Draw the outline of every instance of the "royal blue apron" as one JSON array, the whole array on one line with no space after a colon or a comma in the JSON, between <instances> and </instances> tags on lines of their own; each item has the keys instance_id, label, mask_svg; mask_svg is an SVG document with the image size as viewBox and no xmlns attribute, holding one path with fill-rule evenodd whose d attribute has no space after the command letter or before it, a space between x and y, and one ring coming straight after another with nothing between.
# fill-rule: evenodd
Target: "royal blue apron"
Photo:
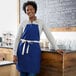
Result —
<instances>
[{"instance_id":1,"label":"royal blue apron","mask_svg":"<svg viewBox=\"0 0 76 76\"><path fill-rule=\"evenodd\" d=\"M39 43L30 42L32 43L30 43L26 42L24 51L24 55L22 55L22 51L24 43L21 42L23 41L20 41L18 46L17 53L18 61L17 65L17 69L21 72L35 73L39 73L40 71L40 63L41 55L41 51ZM24 31L21 36L21 39L35 41L40 41L40 37L39 32L38 24L27 24L24 30ZM29 48L28 53L27 55L26 50L28 46L29 43Z\"/></svg>"}]
</instances>

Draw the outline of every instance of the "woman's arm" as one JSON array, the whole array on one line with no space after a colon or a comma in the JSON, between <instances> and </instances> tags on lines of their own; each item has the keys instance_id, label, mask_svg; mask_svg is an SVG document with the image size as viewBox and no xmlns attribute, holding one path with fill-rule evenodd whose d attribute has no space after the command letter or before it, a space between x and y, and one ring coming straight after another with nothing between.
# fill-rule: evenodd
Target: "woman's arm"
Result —
<instances>
[{"instance_id":1,"label":"woman's arm","mask_svg":"<svg viewBox=\"0 0 76 76\"><path fill-rule=\"evenodd\" d=\"M13 50L13 62L16 63L17 63L17 50L20 39L21 35L23 31L23 29L22 25L20 25L18 30L17 35L15 39Z\"/></svg>"},{"instance_id":2,"label":"woman's arm","mask_svg":"<svg viewBox=\"0 0 76 76\"><path fill-rule=\"evenodd\" d=\"M21 35L23 31L23 27L22 24L20 24L18 30L15 40L13 50L13 55L17 56L15 55L17 55L17 50L20 39Z\"/></svg>"},{"instance_id":3,"label":"woman's arm","mask_svg":"<svg viewBox=\"0 0 76 76\"><path fill-rule=\"evenodd\" d=\"M56 46L56 42L53 36L49 30L47 26L43 25L43 30L48 39L52 45L55 50L59 49L57 45Z\"/></svg>"}]
</instances>

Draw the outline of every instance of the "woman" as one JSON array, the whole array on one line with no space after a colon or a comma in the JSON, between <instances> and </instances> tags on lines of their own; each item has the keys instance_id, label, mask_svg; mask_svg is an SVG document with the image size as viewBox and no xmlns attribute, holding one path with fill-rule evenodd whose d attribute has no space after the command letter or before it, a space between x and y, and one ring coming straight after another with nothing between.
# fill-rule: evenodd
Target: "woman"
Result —
<instances>
[{"instance_id":1,"label":"woman","mask_svg":"<svg viewBox=\"0 0 76 76\"><path fill-rule=\"evenodd\" d=\"M48 30L48 28L44 25L42 21L38 19L37 18L35 15L37 11L37 4L33 1L27 1L27 2L23 4L23 9L26 15L27 14L29 18L29 20L26 20L21 23L19 28L17 36L15 41L14 50L14 61L16 64L18 71L19 69L20 75L21 76L36 76L36 74L40 72L40 63L41 55L41 51L39 43L40 39L40 35L42 31L42 29L45 33L48 39L55 49L55 50L59 49L56 44L54 39L52 35Z\"/></svg>"}]
</instances>

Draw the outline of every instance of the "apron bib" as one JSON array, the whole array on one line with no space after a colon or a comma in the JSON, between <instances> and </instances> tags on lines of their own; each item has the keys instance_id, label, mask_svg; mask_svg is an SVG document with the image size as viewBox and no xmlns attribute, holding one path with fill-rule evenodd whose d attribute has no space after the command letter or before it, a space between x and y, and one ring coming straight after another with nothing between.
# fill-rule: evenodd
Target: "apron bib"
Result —
<instances>
[{"instance_id":1,"label":"apron bib","mask_svg":"<svg viewBox=\"0 0 76 76\"><path fill-rule=\"evenodd\" d=\"M40 41L39 29L37 24L27 24L25 29L24 30L24 31L21 36L21 39L25 40L26 42L24 42L20 41L18 46L17 53L18 61L17 65L17 69L21 72L35 73L39 73L40 71L40 66L41 52L40 46L38 42ZM22 56L23 49L24 51L23 55ZM32 42L27 42L29 41L30 41ZM28 54L27 52L28 50Z\"/></svg>"}]
</instances>

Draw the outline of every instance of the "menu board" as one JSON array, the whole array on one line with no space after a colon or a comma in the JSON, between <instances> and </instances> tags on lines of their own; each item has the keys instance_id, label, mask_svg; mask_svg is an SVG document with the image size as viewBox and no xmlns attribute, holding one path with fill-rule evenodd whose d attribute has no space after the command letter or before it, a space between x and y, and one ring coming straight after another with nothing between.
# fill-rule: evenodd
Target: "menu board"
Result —
<instances>
[{"instance_id":1,"label":"menu board","mask_svg":"<svg viewBox=\"0 0 76 76\"><path fill-rule=\"evenodd\" d=\"M36 15L39 19L41 19L46 23L44 24L50 27L65 27L76 26L76 0L33 0L37 3L38 9ZM26 20L27 16L22 9L24 1L25 2L29 0L20 0L20 22L22 22L25 18Z\"/></svg>"}]
</instances>

